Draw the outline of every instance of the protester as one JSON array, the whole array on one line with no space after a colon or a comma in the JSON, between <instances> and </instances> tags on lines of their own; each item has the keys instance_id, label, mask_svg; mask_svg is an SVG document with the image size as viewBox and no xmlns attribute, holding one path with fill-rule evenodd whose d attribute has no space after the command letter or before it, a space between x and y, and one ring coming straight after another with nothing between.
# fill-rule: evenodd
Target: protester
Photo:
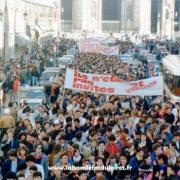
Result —
<instances>
[{"instance_id":1,"label":"protester","mask_svg":"<svg viewBox=\"0 0 180 180\"><path fill-rule=\"evenodd\" d=\"M179 178L180 139L179 124L179 103L174 104L164 97L148 96L143 97L137 96L124 96L96 94L89 92L80 92L68 90L62 91L65 78L65 74L60 78L61 84L53 83L49 89L48 96L49 100L37 107L30 107L29 103L25 100L18 108L18 113L14 102L17 99L10 98L9 108L5 109L0 119L0 125L6 129L3 134L1 148L3 154L2 159L3 164L1 169L3 178L7 177L20 179L24 177L29 180L34 179L52 180L59 179L78 179L82 180L107 179L121 180L132 179L168 179ZM119 49L120 53L135 52L136 59L143 62L134 67L124 62L116 56L107 56L99 54L79 53L77 54L73 63L67 67L81 72L112 76L123 81L130 81L142 79L153 76L154 74L149 73L150 69L146 57L142 57L132 42L128 41L123 42L117 40L117 44L121 45ZM44 69L44 66L52 67L55 62L54 58L65 54L69 46L77 47L77 42L74 40L63 38L48 43L42 47L34 44L31 51L31 61L36 63L25 66L22 57L20 61L23 68L18 74L19 69L13 70L12 66L5 68L7 79L3 82L4 92L8 95L12 91L17 92L17 85L19 79L22 84L28 84L33 86L38 85L40 76ZM82 167L89 166L110 166L115 168L108 170L89 169L85 170L58 170L57 167ZM158 42L146 40L146 46L150 52L155 53ZM17 149L17 153L12 154L11 149ZM170 45L170 49L175 48Z\"/></svg>"},{"instance_id":2,"label":"protester","mask_svg":"<svg viewBox=\"0 0 180 180\"><path fill-rule=\"evenodd\" d=\"M35 166L37 168L37 172L38 171L41 173L42 179L45 179L44 173L44 169L43 169L42 165L38 164L35 163L36 160L34 156L32 155L28 155L26 158L26 163L27 161L28 168L26 174L27 172L26 176L28 177L30 174L30 172L31 168Z\"/></svg>"},{"instance_id":3,"label":"protester","mask_svg":"<svg viewBox=\"0 0 180 180\"><path fill-rule=\"evenodd\" d=\"M2 176L4 177L6 176L8 172L12 172L16 174L18 172L19 168L19 163L23 162L18 158L17 157L17 153L15 149L12 149L8 151L8 158L4 163L2 167ZM27 167L23 168L26 169L26 168Z\"/></svg>"}]
</instances>

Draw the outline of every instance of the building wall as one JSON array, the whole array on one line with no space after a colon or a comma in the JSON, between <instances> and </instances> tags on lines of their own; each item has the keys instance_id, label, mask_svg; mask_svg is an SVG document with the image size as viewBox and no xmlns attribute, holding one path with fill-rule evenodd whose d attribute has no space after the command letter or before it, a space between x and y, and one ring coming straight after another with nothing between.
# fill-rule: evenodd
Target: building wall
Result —
<instances>
[{"instance_id":1,"label":"building wall","mask_svg":"<svg viewBox=\"0 0 180 180\"><path fill-rule=\"evenodd\" d=\"M178 0L118 0L119 4L114 10L115 12L118 11L120 16L117 20L120 21L120 31L134 31L143 33L163 33L161 34L166 35L170 36L174 34L174 20L175 10L176 12L176 24L177 30L180 19L180 1ZM103 1L103 7L109 5L106 3L112 3L112 5L106 8L108 9L115 6L117 2L113 1L109 1L107 2L105 1L107 0ZM169 8L171 18L166 18L165 14L166 14L167 5ZM114 22L118 23L118 22L114 20L108 23L110 27ZM117 33L117 29L116 27L116 31ZM113 12L112 8L111 9Z\"/></svg>"},{"instance_id":2,"label":"building wall","mask_svg":"<svg viewBox=\"0 0 180 180\"><path fill-rule=\"evenodd\" d=\"M4 39L4 18L3 14L0 18L0 57L2 58L3 57L3 53ZM0 0L0 9L1 13L5 14L4 13L4 0Z\"/></svg>"},{"instance_id":3,"label":"building wall","mask_svg":"<svg viewBox=\"0 0 180 180\"><path fill-rule=\"evenodd\" d=\"M178 0L152 0L151 20L152 25L151 28L151 32L154 33L160 33L160 34L168 36L170 38L174 36L174 32L177 31L179 31L178 26L178 19L180 16L180 1ZM179 21L180 23L180 18Z\"/></svg>"},{"instance_id":4,"label":"building wall","mask_svg":"<svg viewBox=\"0 0 180 180\"><path fill-rule=\"evenodd\" d=\"M88 7L91 7L90 10L88 18L90 20L86 21L88 22L89 30L92 32L98 32L101 28L101 20L102 16L101 11L102 13L101 4L101 0L91 0L89 5L91 5Z\"/></svg>"},{"instance_id":5,"label":"building wall","mask_svg":"<svg viewBox=\"0 0 180 180\"><path fill-rule=\"evenodd\" d=\"M71 12L72 8L72 1L74 0L62 0L62 3L61 1L63 10L62 14L62 18L65 20L72 21L72 10Z\"/></svg>"},{"instance_id":6,"label":"building wall","mask_svg":"<svg viewBox=\"0 0 180 180\"><path fill-rule=\"evenodd\" d=\"M140 12L139 31L141 34L145 34L148 33L148 35L151 31L151 0L145 0L147 1L141 0L140 1ZM145 7L147 8L144 8Z\"/></svg>"},{"instance_id":7,"label":"building wall","mask_svg":"<svg viewBox=\"0 0 180 180\"><path fill-rule=\"evenodd\" d=\"M112 1L106 0L102 0L102 20L109 21L113 21L114 19L114 21L118 20L118 13L119 7L118 9L119 0L110 0Z\"/></svg>"},{"instance_id":8,"label":"building wall","mask_svg":"<svg viewBox=\"0 0 180 180\"><path fill-rule=\"evenodd\" d=\"M54 30L57 35L58 27L59 25L60 27L60 12L59 14L60 5L58 0L51 0L53 1L45 0L41 1L37 0L0 0L0 10L3 14L0 18L0 57L3 57L3 60L8 60L12 58L16 58L15 49L15 43L16 45L15 39L16 33L22 34L26 34L29 36L31 36L31 30L33 35L33 30L31 27L38 25L41 30L42 30L42 34ZM27 13L27 21L25 18L24 13ZM60 28L59 26L59 30L60 32Z\"/></svg>"},{"instance_id":9,"label":"building wall","mask_svg":"<svg viewBox=\"0 0 180 180\"><path fill-rule=\"evenodd\" d=\"M172 37L174 30L174 14L175 0L163 0L162 9L162 34L166 35L170 37Z\"/></svg>"},{"instance_id":10,"label":"building wall","mask_svg":"<svg viewBox=\"0 0 180 180\"><path fill-rule=\"evenodd\" d=\"M27 15L27 23L31 26L37 25L38 24L43 31L50 31L52 27L52 22L53 20L57 21L56 19L59 17L54 17L60 14L53 14L53 10L57 7L53 6L53 3L49 4L50 5L42 4L44 3L38 4L34 3L34 0L32 0L32 2L29 0L18 0L19 2L18 1L16 8L17 6L17 11L20 12L18 17L17 18L21 17L21 19L24 19L24 17L23 16L26 11ZM19 6L20 2L22 6ZM21 22L24 23L25 23L24 20ZM56 5L58 6L57 2ZM58 13L57 11L56 13Z\"/></svg>"},{"instance_id":11,"label":"building wall","mask_svg":"<svg viewBox=\"0 0 180 180\"><path fill-rule=\"evenodd\" d=\"M15 1L14 1L7 0L2 3L2 1L1 0L2 5L1 7L3 10L3 17L1 23L1 34L3 37L1 41L1 53L3 61L5 61L15 57L15 34L14 23L15 19L14 15L15 7L14 5Z\"/></svg>"},{"instance_id":12,"label":"building wall","mask_svg":"<svg viewBox=\"0 0 180 180\"><path fill-rule=\"evenodd\" d=\"M101 13L102 11L101 0L73 0L72 5L72 30L75 32L81 32L84 30L88 32L95 31L99 31L100 28L101 30L101 20L102 16Z\"/></svg>"},{"instance_id":13,"label":"building wall","mask_svg":"<svg viewBox=\"0 0 180 180\"><path fill-rule=\"evenodd\" d=\"M180 5L180 1L178 0L101 0L97 1L98 6L97 12L99 17L101 16L100 20L95 20L93 24L91 13L90 11L94 11L95 8L91 10L93 6L89 5L92 0L69 0L66 3L66 0L62 0L66 8L65 10L63 19L70 21L66 23L73 23L73 28L69 27L70 31L81 31L86 30L91 31L93 26L96 32L97 29L106 32L119 32L123 31L125 32L132 31L144 33L154 33L171 34L171 21L168 22L167 18L165 18L165 11L167 2L172 5L172 10L174 15L174 11L178 11L178 16L176 21L180 22L180 8L178 8ZM64 16L71 13L71 4L67 4L72 2L72 22L71 22L71 18L68 19ZM174 27L173 25L172 31L174 31ZM174 19L170 18L172 19L174 25ZM175 5L175 1L176 1L176 8ZM100 23L100 25L96 24Z\"/></svg>"},{"instance_id":14,"label":"building wall","mask_svg":"<svg viewBox=\"0 0 180 180\"><path fill-rule=\"evenodd\" d=\"M9 43L9 25L10 27L9 20L9 13L8 4L6 1L4 8L4 20L3 24L4 26L4 30L3 34L4 36L4 40L3 44L4 42L3 51L3 60L5 61L9 59L9 52L10 48Z\"/></svg>"},{"instance_id":15,"label":"building wall","mask_svg":"<svg viewBox=\"0 0 180 180\"><path fill-rule=\"evenodd\" d=\"M7 59L6 57L7 61L9 57L11 59L15 58L15 15L14 17L15 13L15 1L11 1L9 0L7 5L8 9L9 17L8 15L9 20L8 18L9 24L9 52L7 52Z\"/></svg>"},{"instance_id":16,"label":"building wall","mask_svg":"<svg viewBox=\"0 0 180 180\"><path fill-rule=\"evenodd\" d=\"M180 31L180 1L179 0L175 0L175 32L176 32Z\"/></svg>"},{"instance_id":17,"label":"building wall","mask_svg":"<svg viewBox=\"0 0 180 180\"><path fill-rule=\"evenodd\" d=\"M179 31L180 27L180 0L106 0L52 0L52 3L48 0L0 0L0 9L3 14L0 18L0 57L6 60L11 58L15 58L15 33L24 33L28 35L26 23L30 27L38 25L43 30L42 34L49 31L54 30L57 35L59 34L62 29L62 22L60 26L60 22L61 18L68 21L69 25L68 26L69 31L76 31L81 32L84 30L95 33L103 30L102 25L104 21L108 31L118 32L123 31L134 31L143 33L147 33L151 32L154 33L158 32L170 36L174 36L174 30ZM31 27L31 39L35 38L35 32ZM25 21L24 14L27 11L27 22ZM62 14L61 2L65 12ZM5 10L5 4L7 4L6 13ZM178 17L175 17L176 13Z\"/></svg>"},{"instance_id":18,"label":"building wall","mask_svg":"<svg viewBox=\"0 0 180 180\"><path fill-rule=\"evenodd\" d=\"M82 30L83 26L82 28L82 14L83 14L82 10L83 10L82 6L83 2L82 1L84 0L73 0L72 7L72 28L74 31L78 30Z\"/></svg>"},{"instance_id":19,"label":"building wall","mask_svg":"<svg viewBox=\"0 0 180 180\"><path fill-rule=\"evenodd\" d=\"M158 17L158 5L156 0L152 0L151 15L152 13L151 18L152 25L151 28L151 32L154 32L152 33L157 32Z\"/></svg>"}]
</instances>

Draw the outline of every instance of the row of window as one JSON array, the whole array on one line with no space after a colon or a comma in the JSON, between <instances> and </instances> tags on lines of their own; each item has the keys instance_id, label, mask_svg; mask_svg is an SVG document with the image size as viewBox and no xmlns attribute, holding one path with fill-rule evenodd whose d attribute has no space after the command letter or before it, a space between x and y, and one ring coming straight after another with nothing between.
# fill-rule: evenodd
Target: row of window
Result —
<instances>
[{"instance_id":1,"label":"row of window","mask_svg":"<svg viewBox=\"0 0 180 180\"><path fill-rule=\"evenodd\" d=\"M121 20L121 2L123 1L119 0L102 0L102 20L110 21L115 20ZM63 20L72 20L72 0L62 0L61 3L63 4L61 4L64 10L62 13L62 16ZM125 7L122 7L123 8L125 9L124 14L125 12L126 19L133 21L134 17L134 7L133 9L134 0L126 0L126 4Z\"/></svg>"}]
</instances>

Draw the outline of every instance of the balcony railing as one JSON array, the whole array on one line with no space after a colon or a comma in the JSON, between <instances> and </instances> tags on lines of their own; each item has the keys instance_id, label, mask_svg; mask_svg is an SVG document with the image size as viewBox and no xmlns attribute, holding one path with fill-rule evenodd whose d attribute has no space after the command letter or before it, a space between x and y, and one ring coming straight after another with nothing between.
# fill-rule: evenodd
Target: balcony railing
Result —
<instances>
[{"instance_id":1,"label":"balcony railing","mask_svg":"<svg viewBox=\"0 0 180 180\"><path fill-rule=\"evenodd\" d=\"M105 32L120 32L122 25L121 21L102 21L102 31Z\"/></svg>"},{"instance_id":2,"label":"balcony railing","mask_svg":"<svg viewBox=\"0 0 180 180\"><path fill-rule=\"evenodd\" d=\"M61 30L64 32L71 32L72 30L72 21L65 20L61 20Z\"/></svg>"},{"instance_id":3,"label":"balcony railing","mask_svg":"<svg viewBox=\"0 0 180 180\"><path fill-rule=\"evenodd\" d=\"M124 22L120 21L102 21L102 31L105 32L109 32L118 33L122 31L137 31L139 30L139 26L138 22L134 21L133 22L129 21ZM61 20L61 31L66 32L72 32L72 21L70 20Z\"/></svg>"},{"instance_id":4,"label":"balcony railing","mask_svg":"<svg viewBox=\"0 0 180 180\"><path fill-rule=\"evenodd\" d=\"M137 21L126 21L124 22L120 21L102 21L102 31L105 32L112 32L117 33L123 31L138 31L139 27L139 25Z\"/></svg>"}]
</instances>

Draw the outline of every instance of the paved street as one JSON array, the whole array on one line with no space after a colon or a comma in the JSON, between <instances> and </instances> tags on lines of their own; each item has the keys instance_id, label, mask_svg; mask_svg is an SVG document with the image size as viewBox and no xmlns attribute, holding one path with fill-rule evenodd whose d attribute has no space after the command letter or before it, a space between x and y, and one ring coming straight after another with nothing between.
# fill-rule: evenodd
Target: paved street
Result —
<instances>
[{"instance_id":1,"label":"paved street","mask_svg":"<svg viewBox=\"0 0 180 180\"><path fill-rule=\"evenodd\" d=\"M134 1L126 0L65 0L0 0L0 100L6 99L0 102L0 180L149 180L180 180L180 174L180 43L179 39L180 25L180 0L169 1L149 0Z\"/></svg>"}]
</instances>

